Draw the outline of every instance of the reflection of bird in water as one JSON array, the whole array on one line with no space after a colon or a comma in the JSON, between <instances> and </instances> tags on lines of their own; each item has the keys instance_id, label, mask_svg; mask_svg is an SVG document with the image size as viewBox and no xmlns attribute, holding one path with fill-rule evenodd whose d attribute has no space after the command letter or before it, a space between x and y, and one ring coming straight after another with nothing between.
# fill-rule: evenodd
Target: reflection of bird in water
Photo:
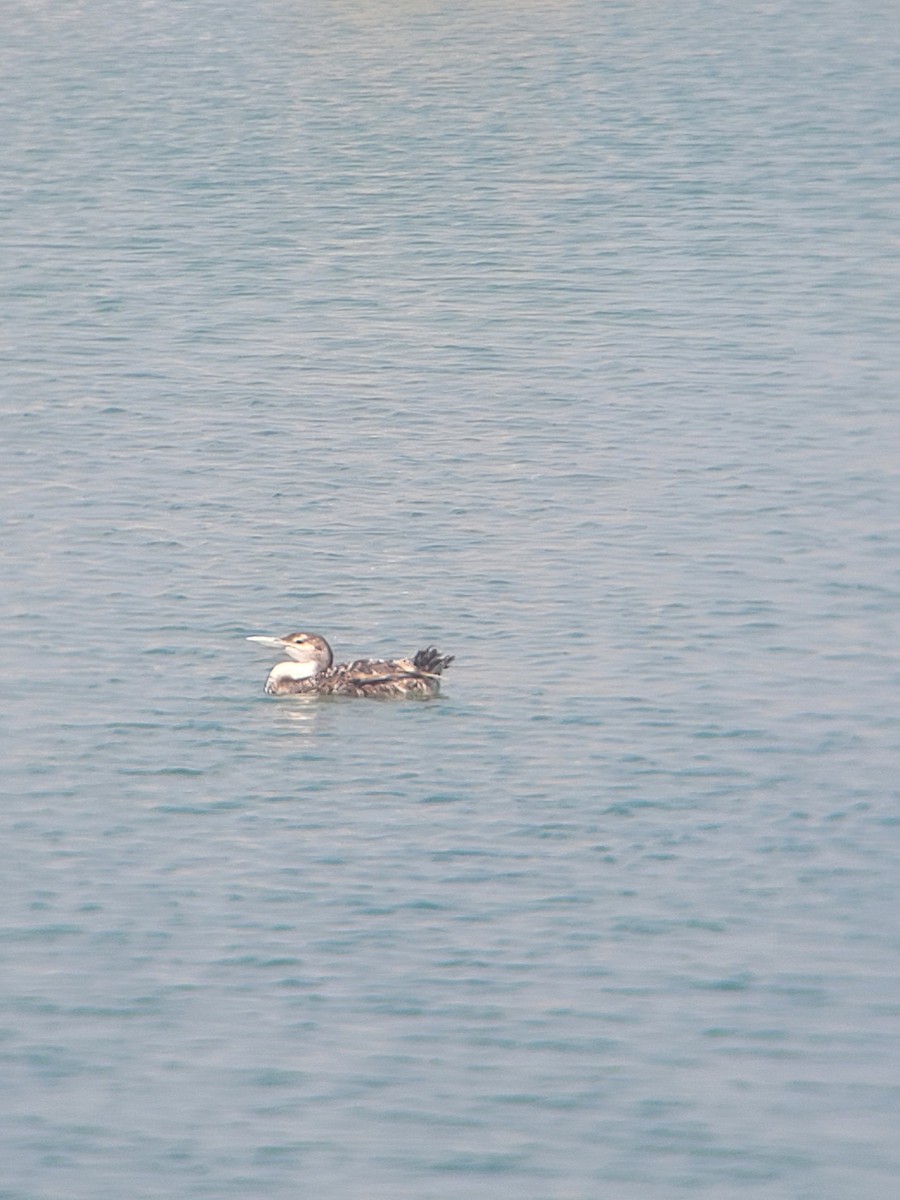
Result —
<instances>
[{"instance_id":1,"label":"reflection of bird in water","mask_svg":"<svg viewBox=\"0 0 900 1200\"><path fill-rule=\"evenodd\" d=\"M439 695L440 673L453 662L453 656L442 656L434 646L418 651L412 659L379 660L367 659L335 665L331 648L325 639L318 635L300 632L281 637L255 636L246 639L280 651L288 657L272 668L265 685L265 692L272 695L339 695L352 696L430 698Z\"/></svg>"}]
</instances>

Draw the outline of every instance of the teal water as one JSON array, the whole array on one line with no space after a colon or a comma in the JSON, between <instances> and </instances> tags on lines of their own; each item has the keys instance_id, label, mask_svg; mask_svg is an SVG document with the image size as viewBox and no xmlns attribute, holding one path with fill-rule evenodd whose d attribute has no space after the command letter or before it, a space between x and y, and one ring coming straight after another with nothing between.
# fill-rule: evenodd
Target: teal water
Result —
<instances>
[{"instance_id":1,"label":"teal water","mask_svg":"<svg viewBox=\"0 0 900 1200\"><path fill-rule=\"evenodd\" d=\"M898 236L900 13L892 3L426 3L11 3L0 42L3 598L3 800L0 811L0 1194L5 1200L242 1197L384 1200L672 1200L679 1197L887 1200L900 1184L898 1002L900 465ZM243 637L306 627L325 634L342 656L404 654L432 641L456 657L440 701L424 704L270 701L261 692L270 660Z\"/></svg>"}]
</instances>

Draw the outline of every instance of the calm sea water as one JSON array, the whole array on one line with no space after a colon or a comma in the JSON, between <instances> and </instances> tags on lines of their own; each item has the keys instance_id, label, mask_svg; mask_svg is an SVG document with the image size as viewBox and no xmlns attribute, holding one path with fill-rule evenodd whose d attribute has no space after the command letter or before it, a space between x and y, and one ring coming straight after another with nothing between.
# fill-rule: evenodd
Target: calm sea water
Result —
<instances>
[{"instance_id":1,"label":"calm sea water","mask_svg":"<svg viewBox=\"0 0 900 1200\"><path fill-rule=\"evenodd\" d=\"M900 1188L900 709L900 267L900 8L888 0L732 4L529 0L464 3L7 0L0 39L2 171L3 804L0 808L0 1195L5 1200L238 1197L333 1200L671 1200L676 1197L888 1200ZM243 637L306 627L327 635L340 655L406 654L431 641L456 657L440 701L422 704L269 701L260 690L271 661Z\"/></svg>"}]
</instances>

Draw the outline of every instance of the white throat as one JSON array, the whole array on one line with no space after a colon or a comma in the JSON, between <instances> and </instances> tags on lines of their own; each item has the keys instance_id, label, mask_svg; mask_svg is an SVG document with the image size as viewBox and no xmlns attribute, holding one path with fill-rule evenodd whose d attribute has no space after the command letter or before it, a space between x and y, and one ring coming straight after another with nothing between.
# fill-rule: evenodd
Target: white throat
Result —
<instances>
[{"instance_id":1,"label":"white throat","mask_svg":"<svg viewBox=\"0 0 900 1200\"><path fill-rule=\"evenodd\" d=\"M281 649L290 659L299 663L315 662L315 651L307 644L296 645L289 643L283 643Z\"/></svg>"},{"instance_id":2,"label":"white throat","mask_svg":"<svg viewBox=\"0 0 900 1200\"><path fill-rule=\"evenodd\" d=\"M316 674L318 670L317 664L313 661L300 662L290 661L284 661L277 664L270 673L268 681L270 685L283 680L300 680L309 678Z\"/></svg>"}]
</instances>

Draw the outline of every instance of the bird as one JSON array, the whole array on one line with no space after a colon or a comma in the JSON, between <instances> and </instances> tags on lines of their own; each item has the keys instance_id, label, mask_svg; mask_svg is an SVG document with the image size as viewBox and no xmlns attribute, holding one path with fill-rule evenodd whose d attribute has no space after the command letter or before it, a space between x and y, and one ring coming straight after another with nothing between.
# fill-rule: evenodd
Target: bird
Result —
<instances>
[{"instance_id":1,"label":"bird","mask_svg":"<svg viewBox=\"0 0 900 1200\"><path fill-rule=\"evenodd\" d=\"M332 649L323 636L306 632L298 632L279 637L253 635L246 640L280 651L286 657L271 670L265 683L265 693L276 696L295 695L420 698L429 699L439 695L441 674L455 658L443 655L432 645L418 651L413 657L388 660L362 659L335 665Z\"/></svg>"}]
</instances>

